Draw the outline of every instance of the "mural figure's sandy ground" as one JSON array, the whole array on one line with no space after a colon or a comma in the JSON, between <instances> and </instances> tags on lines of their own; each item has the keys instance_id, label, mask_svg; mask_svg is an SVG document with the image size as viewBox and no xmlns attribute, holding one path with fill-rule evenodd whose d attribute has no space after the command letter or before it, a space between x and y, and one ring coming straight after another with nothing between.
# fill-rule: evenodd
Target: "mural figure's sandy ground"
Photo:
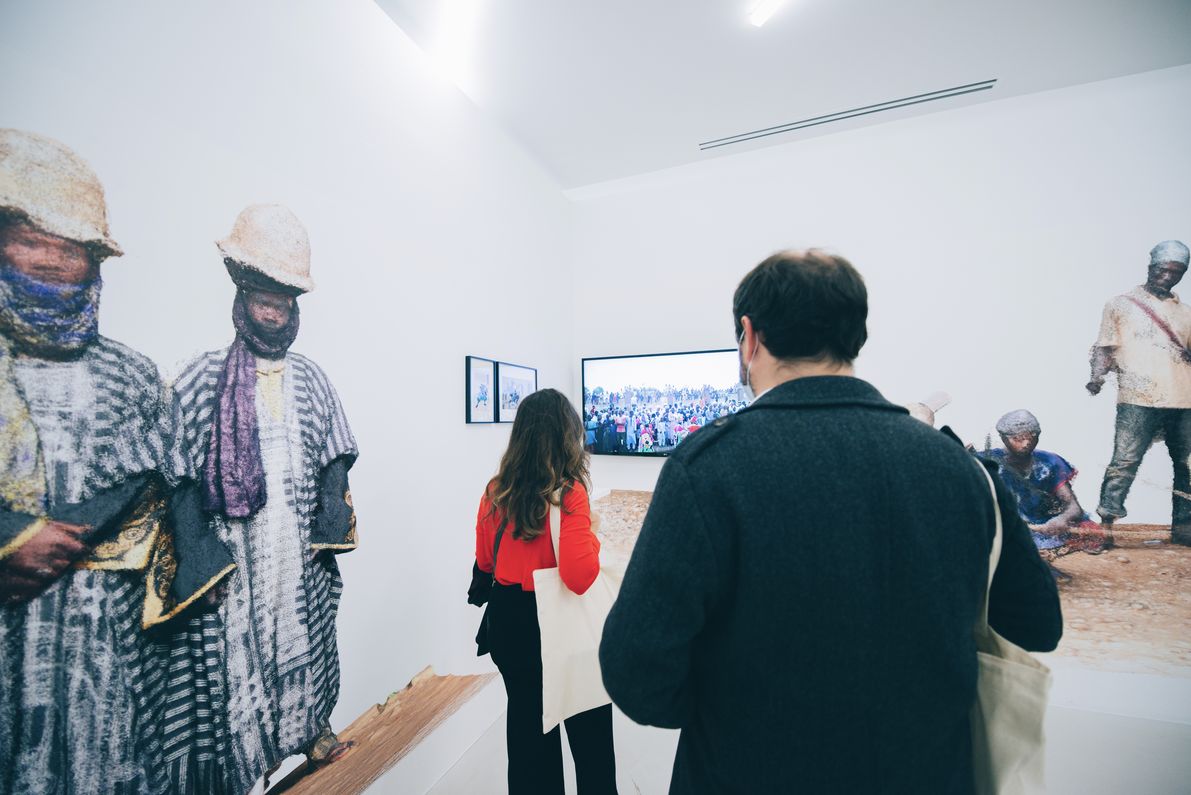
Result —
<instances>
[{"instance_id":1,"label":"mural figure's sandy ground","mask_svg":"<svg viewBox=\"0 0 1191 795\"><path fill-rule=\"evenodd\" d=\"M1066 633L1055 654L1103 670L1191 677L1191 548L1169 544L1169 526L1120 525L1113 531L1117 547L1098 556L1075 553L1054 561L1059 570L1070 577L1060 583Z\"/></svg>"}]
</instances>

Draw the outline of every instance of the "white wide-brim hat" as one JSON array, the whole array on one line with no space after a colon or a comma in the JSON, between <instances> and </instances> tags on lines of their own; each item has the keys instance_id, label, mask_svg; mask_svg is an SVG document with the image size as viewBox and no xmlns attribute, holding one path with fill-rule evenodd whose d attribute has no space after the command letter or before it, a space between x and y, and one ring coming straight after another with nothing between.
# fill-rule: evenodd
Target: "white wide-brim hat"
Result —
<instances>
[{"instance_id":1,"label":"white wide-brim hat","mask_svg":"<svg viewBox=\"0 0 1191 795\"><path fill-rule=\"evenodd\" d=\"M228 237L215 243L225 257L282 285L293 288L303 293L313 290L315 285L310 276L310 247L307 233L301 221L285 206L274 204L249 205L238 216Z\"/></svg>"},{"instance_id":2,"label":"white wide-brim hat","mask_svg":"<svg viewBox=\"0 0 1191 795\"><path fill-rule=\"evenodd\" d=\"M0 129L0 209L30 223L42 231L87 246L100 258L123 255L122 248L110 237L103 186L89 164L67 146L48 137L17 129Z\"/></svg>"}]
</instances>

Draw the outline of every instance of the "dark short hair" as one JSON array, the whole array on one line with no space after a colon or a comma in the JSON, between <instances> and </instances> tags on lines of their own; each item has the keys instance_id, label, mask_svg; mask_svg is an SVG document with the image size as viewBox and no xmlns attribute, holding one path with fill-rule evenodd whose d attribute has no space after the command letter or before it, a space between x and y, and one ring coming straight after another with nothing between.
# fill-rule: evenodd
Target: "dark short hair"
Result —
<instances>
[{"instance_id":1,"label":"dark short hair","mask_svg":"<svg viewBox=\"0 0 1191 795\"><path fill-rule=\"evenodd\" d=\"M854 360L867 339L867 292L862 276L845 258L812 249L805 251L787 251L774 254L759 264L742 279L734 295L733 310L737 340L743 332L742 318L747 316L767 349L778 359L831 359L845 363Z\"/></svg>"}]
</instances>

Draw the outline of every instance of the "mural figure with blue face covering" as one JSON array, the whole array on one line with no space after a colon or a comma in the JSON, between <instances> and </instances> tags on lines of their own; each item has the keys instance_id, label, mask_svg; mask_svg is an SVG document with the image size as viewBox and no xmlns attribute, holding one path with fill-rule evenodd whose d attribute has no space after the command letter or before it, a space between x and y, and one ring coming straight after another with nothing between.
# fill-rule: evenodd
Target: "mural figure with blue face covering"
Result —
<instances>
[{"instance_id":1,"label":"mural figure with blue face covering","mask_svg":"<svg viewBox=\"0 0 1191 795\"><path fill-rule=\"evenodd\" d=\"M103 187L86 162L58 141L23 131L0 129L0 761L0 793L158 793L165 789L158 723L164 698L165 668L141 626L156 621L145 573L157 549L173 545L167 513L167 483L179 465L172 443L172 406L155 367L146 357L98 333L102 262L123 252L109 234Z\"/></svg>"},{"instance_id":2,"label":"mural figure with blue face covering","mask_svg":"<svg viewBox=\"0 0 1191 795\"><path fill-rule=\"evenodd\" d=\"M356 548L356 528L347 475L357 456L356 443L334 388L318 364L289 350L299 331L298 297L313 289L307 232L295 214L280 205L252 205L241 212L229 236L217 243L223 263L237 288L231 315L236 337L229 347L203 354L184 368L174 385L180 407L180 433L186 468L182 492L199 513L206 536L219 548L197 551L198 556L227 561L226 576L171 644L171 659L189 659L190 669L171 678L167 712L176 718L166 725L166 754L175 790L195 793L260 791L271 771L292 754L305 753L312 767L333 761L349 749L331 730L329 719L340 692L336 618L342 583L334 555Z\"/></svg>"},{"instance_id":3,"label":"mural figure with blue face covering","mask_svg":"<svg viewBox=\"0 0 1191 795\"><path fill-rule=\"evenodd\" d=\"M1187 272L1191 251L1179 240L1166 240L1151 249L1146 283L1109 301L1104 308L1099 336L1092 350L1091 377L1086 387L1093 396L1099 393L1109 372L1116 372L1118 389L1114 449L1103 480L1098 511L1106 527L1126 515L1125 501L1146 451L1162 435L1173 463L1172 542L1191 546L1191 309L1172 291Z\"/></svg>"}]
</instances>

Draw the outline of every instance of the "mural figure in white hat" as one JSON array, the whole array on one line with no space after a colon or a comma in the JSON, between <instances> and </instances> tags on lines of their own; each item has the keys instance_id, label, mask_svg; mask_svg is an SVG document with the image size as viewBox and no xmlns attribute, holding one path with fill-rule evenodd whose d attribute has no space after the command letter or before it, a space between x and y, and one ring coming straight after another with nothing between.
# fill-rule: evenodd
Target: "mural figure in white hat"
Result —
<instances>
[{"instance_id":1,"label":"mural figure in white hat","mask_svg":"<svg viewBox=\"0 0 1191 795\"><path fill-rule=\"evenodd\" d=\"M1099 337L1092 350L1091 377L1086 389L1094 396L1099 393L1109 372L1116 372L1118 387L1114 452L1104 476L1097 511L1107 529L1126 514L1124 503L1145 453L1160 435L1164 435L1173 466L1172 542L1191 546L1191 310L1172 290L1188 271L1189 248L1178 240L1166 240L1151 249L1146 283L1110 300L1104 308Z\"/></svg>"},{"instance_id":2,"label":"mural figure in white hat","mask_svg":"<svg viewBox=\"0 0 1191 795\"><path fill-rule=\"evenodd\" d=\"M298 296L312 289L309 242L303 225L287 208L277 205L252 205L241 212L229 236L216 243L237 289L232 311L236 337L230 347L204 354L185 367L176 382L189 497L234 564L203 615L191 617L189 629L175 636L174 654L188 653L195 663L188 676L171 681L167 714L190 714L190 720L166 723L166 754L177 790L250 792L290 754L305 752L312 765L329 763L348 749L330 730L329 717L339 695L339 671L335 624L341 581L334 555L356 548L355 517L348 488L348 474L358 450L334 388L317 364L289 350L299 330ZM222 749L212 760L208 748Z\"/></svg>"},{"instance_id":3,"label":"mural figure in white hat","mask_svg":"<svg viewBox=\"0 0 1191 795\"><path fill-rule=\"evenodd\" d=\"M165 667L141 627L161 618L160 605L146 585L146 569L154 548L175 543L161 521L169 483L178 467L172 446L172 404L156 368L145 356L98 334L101 262L122 252L109 233L103 187L87 163L62 143L33 133L4 128L0 133L0 773L0 793L158 793L166 789L158 724L165 693ZM196 593L175 590L182 602Z\"/></svg>"}]
</instances>

